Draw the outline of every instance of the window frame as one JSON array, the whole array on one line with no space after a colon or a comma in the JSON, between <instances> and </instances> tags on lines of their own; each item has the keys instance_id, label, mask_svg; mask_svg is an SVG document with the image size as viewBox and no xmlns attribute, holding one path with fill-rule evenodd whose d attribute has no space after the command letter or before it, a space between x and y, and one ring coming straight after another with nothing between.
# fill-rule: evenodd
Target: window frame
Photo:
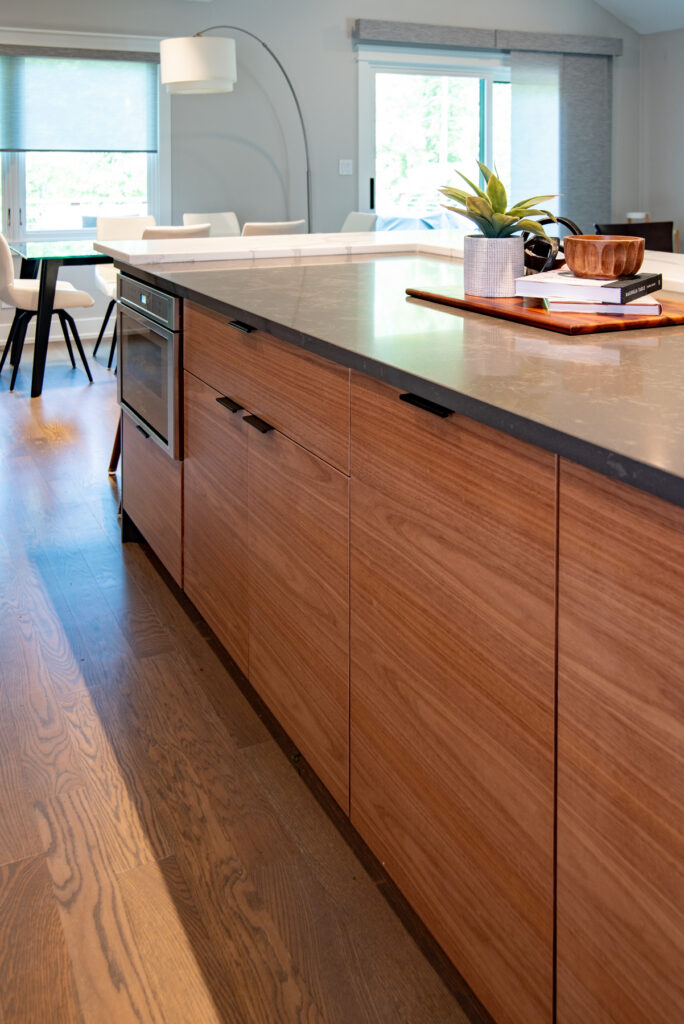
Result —
<instances>
[{"instance_id":1,"label":"window frame","mask_svg":"<svg viewBox=\"0 0 684 1024\"><path fill-rule=\"evenodd\" d=\"M0 221L2 232L9 241L65 239L95 239L95 228L87 228L71 230L27 231L25 220L26 198L25 154L21 152L2 152L0 164L0 179L2 202ZM160 37L136 36L55 30L10 29L0 28L0 44L12 45L43 46L53 48L142 52L159 52ZM171 143L170 130L171 114L170 97L159 83L158 92L158 148L156 153L150 153L147 160L148 210L160 223L171 222Z\"/></svg>"},{"instance_id":2,"label":"window frame","mask_svg":"<svg viewBox=\"0 0 684 1024\"><path fill-rule=\"evenodd\" d=\"M479 78L484 82L482 117L484 121L483 143L480 159L491 167L493 145L492 98L494 82L511 82L510 61L506 53L482 53L482 52L413 47L375 47L359 46L356 57L358 73L358 210L364 212L376 212L370 205L370 179L375 177L375 138L376 116L375 105L376 89L375 82L377 73L424 74Z\"/></svg>"}]
</instances>

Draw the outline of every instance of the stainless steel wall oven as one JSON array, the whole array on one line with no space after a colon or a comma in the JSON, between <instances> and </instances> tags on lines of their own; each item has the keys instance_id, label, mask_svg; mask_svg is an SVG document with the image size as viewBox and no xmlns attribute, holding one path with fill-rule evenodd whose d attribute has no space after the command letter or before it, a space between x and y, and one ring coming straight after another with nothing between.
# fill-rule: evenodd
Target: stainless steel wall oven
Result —
<instances>
[{"instance_id":1,"label":"stainless steel wall oven","mask_svg":"<svg viewBox=\"0 0 684 1024\"><path fill-rule=\"evenodd\" d=\"M134 421L141 432L151 437L174 459L182 459L182 431L181 427L182 401L179 377L182 337L182 304L180 300L156 288L122 274L118 277L118 331L119 347L118 374L118 397L121 407Z\"/></svg>"}]
</instances>

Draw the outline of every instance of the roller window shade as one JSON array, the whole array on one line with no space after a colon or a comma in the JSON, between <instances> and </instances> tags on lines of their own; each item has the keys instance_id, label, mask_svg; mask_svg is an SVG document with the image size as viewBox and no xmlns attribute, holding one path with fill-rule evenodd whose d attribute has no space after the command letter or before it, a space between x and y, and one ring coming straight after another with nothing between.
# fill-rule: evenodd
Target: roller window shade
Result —
<instances>
[{"instance_id":1,"label":"roller window shade","mask_svg":"<svg viewBox=\"0 0 684 1024\"><path fill-rule=\"evenodd\" d=\"M46 56L0 53L0 151L68 151L157 152L158 64L152 59L97 59L52 55Z\"/></svg>"}]
</instances>

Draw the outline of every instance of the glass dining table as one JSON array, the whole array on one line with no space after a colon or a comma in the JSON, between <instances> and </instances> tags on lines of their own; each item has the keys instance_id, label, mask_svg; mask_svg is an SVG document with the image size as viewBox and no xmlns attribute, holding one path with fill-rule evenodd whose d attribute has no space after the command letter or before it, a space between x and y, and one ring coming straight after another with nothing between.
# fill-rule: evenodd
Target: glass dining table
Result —
<instances>
[{"instance_id":1,"label":"glass dining table","mask_svg":"<svg viewBox=\"0 0 684 1024\"><path fill-rule=\"evenodd\" d=\"M21 258L20 277L24 279L40 278L31 389L31 398L41 395L45 368L49 335L57 279L60 267L64 265L76 266L112 262L110 257L95 251L90 240L57 240L43 241L9 242L12 252Z\"/></svg>"}]
</instances>

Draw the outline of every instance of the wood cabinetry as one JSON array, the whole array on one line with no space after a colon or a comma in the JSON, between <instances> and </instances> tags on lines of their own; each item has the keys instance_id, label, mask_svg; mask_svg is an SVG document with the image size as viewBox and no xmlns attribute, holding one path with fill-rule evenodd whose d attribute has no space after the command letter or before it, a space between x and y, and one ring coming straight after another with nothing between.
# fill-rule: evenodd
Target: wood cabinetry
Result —
<instances>
[{"instance_id":1,"label":"wood cabinetry","mask_svg":"<svg viewBox=\"0 0 684 1024\"><path fill-rule=\"evenodd\" d=\"M673 1024L684 1019L684 510L562 460L560 478L558 729L558 1024Z\"/></svg>"},{"instance_id":2,"label":"wood cabinetry","mask_svg":"<svg viewBox=\"0 0 684 1024\"><path fill-rule=\"evenodd\" d=\"M186 371L184 375L185 467L184 584L186 592L244 673L248 675L247 454L247 428L239 407Z\"/></svg>"},{"instance_id":3,"label":"wood cabinetry","mask_svg":"<svg viewBox=\"0 0 684 1024\"><path fill-rule=\"evenodd\" d=\"M343 472L349 473L349 370L288 343L282 342L262 331L240 330L225 318L186 302L184 367L225 395L229 395L251 412L267 420L269 424Z\"/></svg>"},{"instance_id":4,"label":"wood cabinetry","mask_svg":"<svg viewBox=\"0 0 684 1024\"><path fill-rule=\"evenodd\" d=\"M251 429L249 443L249 678L340 805L348 811L348 691L349 687L348 478L275 430L264 434Z\"/></svg>"},{"instance_id":5,"label":"wood cabinetry","mask_svg":"<svg viewBox=\"0 0 684 1024\"><path fill-rule=\"evenodd\" d=\"M132 421L124 411L122 415L122 507L178 584L182 584L182 485L183 463L171 458L153 440Z\"/></svg>"},{"instance_id":6,"label":"wood cabinetry","mask_svg":"<svg viewBox=\"0 0 684 1024\"><path fill-rule=\"evenodd\" d=\"M462 417L440 418L398 400L399 391L360 375L352 374L351 628L351 819L499 1024L549 1024L552 1017L553 962L555 515L555 457Z\"/></svg>"},{"instance_id":7,"label":"wood cabinetry","mask_svg":"<svg viewBox=\"0 0 684 1024\"><path fill-rule=\"evenodd\" d=\"M349 465L349 371L288 349L266 335L244 334L217 316L190 306L185 319L185 525L186 591L340 805L348 810L349 478L334 465Z\"/></svg>"}]
</instances>

